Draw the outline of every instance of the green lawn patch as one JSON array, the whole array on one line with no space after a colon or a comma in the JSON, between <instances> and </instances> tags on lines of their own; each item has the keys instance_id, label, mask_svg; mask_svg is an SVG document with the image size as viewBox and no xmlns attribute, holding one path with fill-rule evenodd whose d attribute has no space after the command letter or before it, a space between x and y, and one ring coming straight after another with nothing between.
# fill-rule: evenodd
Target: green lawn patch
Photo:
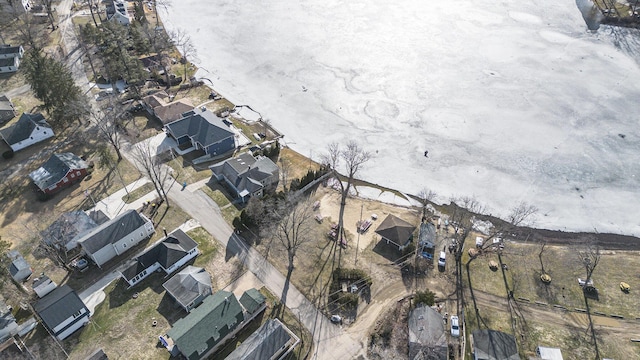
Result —
<instances>
[{"instance_id":1,"label":"green lawn patch","mask_svg":"<svg viewBox=\"0 0 640 360\"><path fill-rule=\"evenodd\" d=\"M198 243L198 248L201 254L195 259L194 266L205 267L216 254L218 250L218 243L214 237L210 234L202 227L198 227L187 232L188 235L192 238Z\"/></svg>"},{"instance_id":2,"label":"green lawn patch","mask_svg":"<svg viewBox=\"0 0 640 360\"><path fill-rule=\"evenodd\" d=\"M129 192L129 194L122 197L123 201L128 204L133 202L139 199L145 195L153 191L155 191L155 188L152 183L149 182L144 184L138 188L134 190Z\"/></svg>"}]
</instances>

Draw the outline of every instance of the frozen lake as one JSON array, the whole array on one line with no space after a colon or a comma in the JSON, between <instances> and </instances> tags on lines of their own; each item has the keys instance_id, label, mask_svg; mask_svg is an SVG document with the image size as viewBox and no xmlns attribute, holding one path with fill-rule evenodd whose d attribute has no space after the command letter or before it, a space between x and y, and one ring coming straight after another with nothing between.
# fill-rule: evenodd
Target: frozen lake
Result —
<instances>
[{"instance_id":1,"label":"frozen lake","mask_svg":"<svg viewBox=\"0 0 640 360\"><path fill-rule=\"evenodd\" d=\"M288 146L317 160L329 142L355 139L375 155L359 176L365 180L416 195L424 187L437 191L439 202L446 202L450 195L474 195L496 215L505 215L517 202L526 201L540 208L536 226L553 229L609 232L640 235L638 208L640 201L640 108L636 102L640 97L637 33L633 38L624 30L602 27L596 32L589 32L574 0L532 2L478 0L474 1L436 2L368 0L338 1L332 0L272 1L175 0L163 18L168 29L183 28L190 34L198 51L199 76L209 78L217 91L237 105L249 104L284 134Z\"/></svg>"}]
</instances>

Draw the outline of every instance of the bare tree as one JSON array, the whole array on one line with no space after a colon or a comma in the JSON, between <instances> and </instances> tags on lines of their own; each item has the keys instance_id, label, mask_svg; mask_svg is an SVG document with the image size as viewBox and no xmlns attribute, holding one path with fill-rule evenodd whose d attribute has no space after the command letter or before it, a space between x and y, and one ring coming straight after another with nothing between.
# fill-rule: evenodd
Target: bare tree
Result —
<instances>
[{"instance_id":1,"label":"bare tree","mask_svg":"<svg viewBox=\"0 0 640 360\"><path fill-rule=\"evenodd\" d=\"M344 214L347 198L355 177L365 163L371 158L371 154L365 150L354 140L349 140L343 148L340 144L336 142L329 144L328 149L328 153L324 155L325 160L338 183L340 187L341 197L340 208L338 220L338 235L336 241L341 243L345 237L344 226ZM346 185L340 180L339 167L343 166L347 180ZM342 246L339 247L338 267L340 267L341 261Z\"/></svg>"},{"instance_id":2,"label":"bare tree","mask_svg":"<svg viewBox=\"0 0 640 360\"><path fill-rule=\"evenodd\" d=\"M121 105L112 100L110 100L104 108L95 110L91 112L93 120L92 121L98 130L99 135L112 146L116 153L118 162L122 160L120 137L120 132L123 127L122 121L129 115Z\"/></svg>"},{"instance_id":3,"label":"bare tree","mask_svg":"<svg viewBox=\"0 0 640 360\"><path fill-rule=\"evenodd\" d=\"M54 16L54 14L53 14L55 10L53 6L54 0L41 0L42 3L45 9L47 15L50 22L52 31L54 31L56 28L54 21L55 21Z\"/></svg>"},{"instance_id":4,"label":"bare tree","mask_svg":"<svg viewBox=\"0 0 640 360\"><path fill-rule=\"evenodd\" d=\"M170 182L173 179L171 175L171 169L167 166L163 164L156 154L149 142L142 142L135 145L133 151L133 155L140 168L151 181L159 197L166 202L169 207L169 203L167 193Z\"/></svg>"},{"instance_id":5,"label":"bare tree","mask_svg":"<svg viewBox=\"0 0 640 360\"><path fill-rule=\"evenodd\" d=\"M185 30L179 28L169 34L170 38L177 48L182 55L182 60L184 67L184 72L185 80L188 79L187 68L189 63L189 59L195 58L197 55L197 50L194 45L191 38Z\"/></svg>"},{"instance_id":6,"label":"bare tree","mask_svg":"<svg viewBox=\"0 0 640 360\"><path fill-rule=\"evenodd\" d=\"M313 214L313 207L309 200L297 196L289 195L283 200L275 200L272 211L273 217L273 223L272 236L278 246L282 247L287 252L288 268L286 278L281 300L284 304L286 301L288 286L294 267L295 258L298 250L307 243L312 240L311 231L311 221Z\"/></svg>"},{"instance_id":7,"label":"bare tree","mask_svg":"<svg viewBox=\"0 0 640 360\"><path fill-rule=\"evenodd\" d=\"M278 160L279 168L280 181L282 185L284 193L288 192L289 186L290 181L289 176L292 171L292 165L290 161L285 157L281 156Z\"/></svg>"},{"instance_id":8,"label":"bare tree","mask_svg":"<svg viewBox=\"0 0 640 360\"><path fill-rule=\"evenodd\" d=\"M591 236L586 238L585 242L576 252L581 262L585 268L586 274L585 284L588 284L591 281L593 273L599 263L601 255L601 250L599 246L595 237Z\"/></svg>"}]
</instances>

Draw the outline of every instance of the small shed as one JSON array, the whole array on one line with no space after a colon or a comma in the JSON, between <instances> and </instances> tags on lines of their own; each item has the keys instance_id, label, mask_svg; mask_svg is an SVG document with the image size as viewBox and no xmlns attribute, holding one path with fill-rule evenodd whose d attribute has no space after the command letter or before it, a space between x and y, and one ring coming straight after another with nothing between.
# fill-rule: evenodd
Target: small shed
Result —
<instances>
[{"instance_id":1,"label":"small shed","mask_svg":"<svg viewBox=\"0 0 640 360\"><path fill-rule=\"evenodd\" d=\"M14 250L7 254L12 261L9 267L10 274L15 281L20 282L27 280L32 274L32 270L30 266L18 251Z\"/></svg>"},{"instance_id":2,"label":"small shed","mask_svg":"<svg viewBox=\"0 0 640 360\"><path fill-rule=\"evenodd\" d=\"M266 299L256 288L251 288L243 293L239 301L247 312L250 314L253 314L262 310L266 304Z\"/></svg>"}]
</instances>

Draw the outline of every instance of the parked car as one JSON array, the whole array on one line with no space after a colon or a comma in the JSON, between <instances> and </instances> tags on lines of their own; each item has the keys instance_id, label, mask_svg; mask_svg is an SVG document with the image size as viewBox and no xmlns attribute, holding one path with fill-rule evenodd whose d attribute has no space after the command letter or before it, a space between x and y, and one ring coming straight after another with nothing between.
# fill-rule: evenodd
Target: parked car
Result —
<instances>
[{"instance_id":1,"label":"parked car","mask_svg":"<svg viewBox=\"0 0 640 360\"><path fill-rule=\"evenodd\" d=\"M459 337L460 335L459 321L458 316L454 315L452 315L450 320L451 330L451 335L454 337Z\"/></svg>"},{"instance_id":2,"label":"parked car","mask_svg":"<svg viewBox=\"0 0 640 360\"><path fill-rule=\"evenodd\" d=\"M340 324L342 323L342 319L341 316L335 314L333 315L332 315L330 319L332 323Z\"/></svg>"},{"instance_id":3,"label":"parked car","mask_svg":"<svg viewBox=\"0 0 640 360\"><path fill-rule=\"evenodd\" d=\"M445 267L446 257L446 253L445 251L441 251L438 260L438 266L443 268Z\"/></svg>"}]
</instances>

